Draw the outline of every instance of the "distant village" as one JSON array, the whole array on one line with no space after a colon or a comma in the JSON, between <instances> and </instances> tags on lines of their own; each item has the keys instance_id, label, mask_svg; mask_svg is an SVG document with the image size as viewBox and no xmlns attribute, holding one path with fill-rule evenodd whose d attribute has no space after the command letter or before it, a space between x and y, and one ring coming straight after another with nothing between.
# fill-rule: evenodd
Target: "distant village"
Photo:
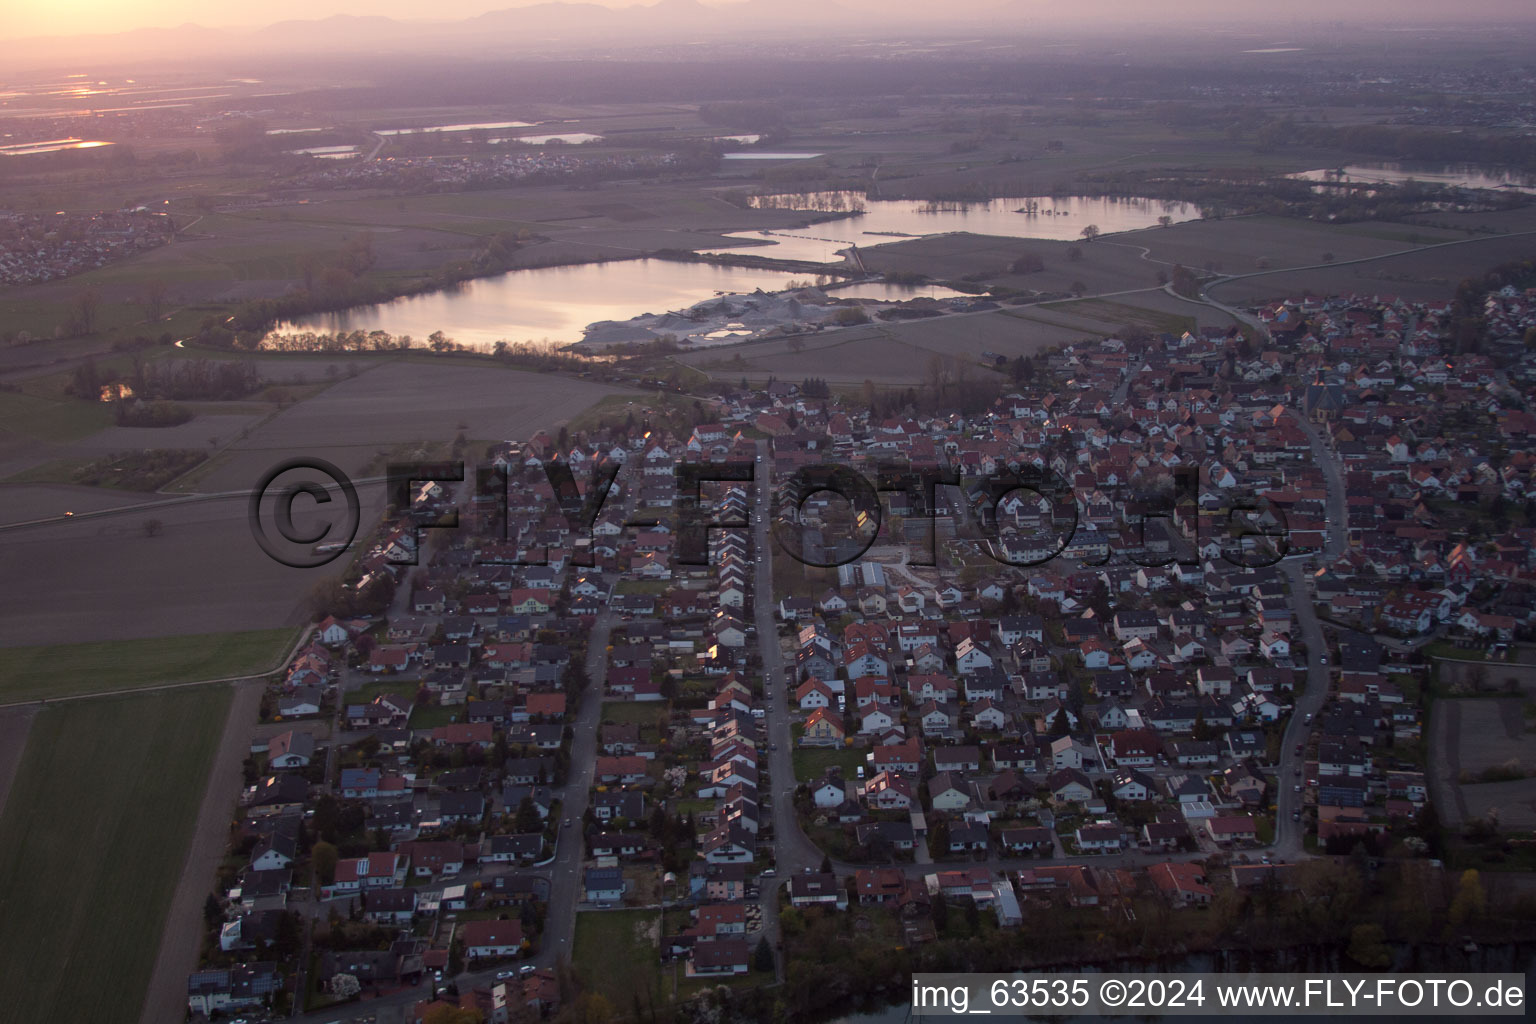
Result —
<instances>
[{"instance_id":1,"label":"distant village","mask_svg":"<svg viewBox=\"0 0 1536 1024\"><path fill-rule=\"evenodd\" d=\"M89 214L0 212L0 285L34 284L70 276L170 242L173 228L167 215L139 208Z\"/></svg>"},{"instance_id":2,"label":"distant village","mask_svg":"<svg viewBox=\"0 0 1536 1024\"><path fill-rule=\"evenodd\" d=\"M440 1005L472 1009L496 1024L554 1015L579 992L568 966L603 915L645 910L660 922L648 954L682 980L772 981L795 953L783 919L848 914L916 949L943 940L948 907L1018 930L1071 907L1118 921L1149 900L1180 914L1264 892L1316 900L1306 866L1330 855L1425 858L1428 892L1449 886L1428 854L1437 790L1422 722L1433 648L1498 652L1536 631L1536 422L1526 400L1536 379L1536 290L1505 289L1485 297L1486 339L1474 354L1448 336L1453 309L1380 295L1289 299L1251 312L1268 338L1228 330L1094 341L1043 354L984 412L899 410L890 416L783 382L721 392L685 435L645 425L502 442L484 456L508 474L507 504L428 480L358 553L345 594L379 600L382 611L329 607L266 699L228 860L206 909L205 964L187 983L193 1015L395 999L418 1021ZM880 538L841 565L818 569L788 556L772 534L791 529L809 550L835 551L854 522L825 491L802 503L784 487L803 467L836 464L869 475L889 463L956 472L962 483L925 498L890 491ZM584 487L598 466L619 472L589 529L549 485L553 462ZM1072 487L1066 500L1017 490L994 503L978 480L1047 468ZM677 488L678 465L736 467L736 479L706 484L696 504ZM458 530L417 530L415 520L456 508L464 517ZM712 522L704 558L682 556L699 515ZM1256 528L1242 539L1228 528L1244 502ZM921 564L930 529L938 566Z\"/></svg>"}]
</instances>

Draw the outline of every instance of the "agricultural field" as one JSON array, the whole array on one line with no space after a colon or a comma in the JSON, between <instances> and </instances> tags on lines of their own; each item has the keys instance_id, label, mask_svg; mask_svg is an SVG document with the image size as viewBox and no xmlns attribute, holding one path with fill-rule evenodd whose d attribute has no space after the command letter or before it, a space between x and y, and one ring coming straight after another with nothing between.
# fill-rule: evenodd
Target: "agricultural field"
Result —
<instances>
[{"instance_id":1,"label":"agricultural field","mask_svg":"<svg viewBox=\"0 0 1536 1024\"><path fill-rule=\"evenodd\" d=\"M23 472L11 478L9 482L30 482L61 483L139 492L155 491L192 469L207 458L202 451L172 448L168 449L149 449L92 459L78 457L56 460Z\"/></svg>"},{"instance_id":2,"label":"agricultural field","mask_svg":"<svg viewBox=\"0 0 1536 1024\"><path fill-rule=\"evenodd\" d=\"M137 1024L172 895L181 876L212 758L230 705L231 689L219 687L172 693L67 703L42 709L33 724L24 759L0 819L0 994L8 1019L37 1021L79 1019L114 1024Z\"/></svg>"},{"instance_id":3,"label":"agricultural field","mask_svg":"<svg viewBox=\"0 0 1536 1024\"><path fill-rule=\"evenodd\" d=\"M1138 247L1112 243L1137 241L1148 232L1129 232L1103 236L1094 243L1029 239L959 233L895 242L860 250L865 266L877 273L921 273L934 280L977 279L1022 290L1066 294L1078 283L1088 295L1156 286L1159 265L1142 260ZM1028 256L1037 258L1043 269L1027 273L1014 273L1011 269L1017 259Z\"/></svg>"},{"instance_id":4,"label":"agricultural field","mask_svg":"<svg viewBox=\"0 0 1536 1024\"><path fill-rule=\"evenodd\" d=\"M0 518L16 523L71 514L75 517L0 532L0 558L21 578L50 579L46 600L20 587L0 595L7 642L64 643L80 639L80 623L91 622L92 638L107 640L296 626L304 596L327 569L295 569L270 560L252 538L247 513L248 491L276 464L300 456L327 460L359 482L360 537L366 537L386 504L385 470L388 462L440 457L453 437L516 439L567 422L597 400L628 394L616 388L567 377L515 371L483 360L409 356L390 360L359 359L354 377L348 359L322 391L256 419L201 415L182 427L159 429L104 427L111 444L89 437L50 448L31 443L30 454L8 462L0 446L0 470L33 482L0 483ZM110 451L196 446L201 431L214 431L220 446L205 463L169 483L178 491L219 496L125 508L117 515L85 515L140 500L90 487L70 486L83 463L50 460L98 458ZM329 363L290 358L270 366L276 377L303 373L330 381ZM94 403L27 398L60 415L94 413ZM472 485L475 451L468 451L465 485ZM0 416L7 400L25 396L0 393Z\"/></svg>"},{"instance_id":5,"label":"agricultural field","mask_svg":"<svg viewBox=\"0 0 1536 1024\"><path fill-rule=\"evenodd\" d=\"M264 553L250 533L247 493L230 496L108 511L0 531L0 558L14 579L48 581L45 591L25 586L8 588L0 597L0 619L6 623L5 643L55 644L274 629L297 626L305 618L304 597L317 581L341 568L340 560L320 569L297 569L275 562ZM361 521L365 530L383 510L383 486L359 488ZM53 517L76 507L68 487L48 491L59 503L50 510ZM247 489L254 485L257 469L241 483Z\"/></svg>"},{"instance_id":6,"label":"agricultural field","mask_svg":"<svg viewBox=\"0 0 1536 1024\"><path fill-rule=\"evenodd\" d=\"M243 632L66 644L0 647L0 704L46 699L183 682L260 674L276 669L297 638L297 630L286 628Z\"/></svg>"},{"instance_id":7,"label":"agricultural field","mask_svg":"<svg viewBox=\"0 0 1536 1024\"><path fill-rule=\"evenodd\" d=\"M1448 244L1358 262L1255 275L1217 284L1208 289L1209 296L1227 304L1255 304L1283 295L1326 295L1352 292L1397 295L1411 301L1449 299L1462 279L1480 275L1497 265L1529 257L1536 246L1536 237L1528 233L1477 237Z\"/></svg>"}]
</instances>

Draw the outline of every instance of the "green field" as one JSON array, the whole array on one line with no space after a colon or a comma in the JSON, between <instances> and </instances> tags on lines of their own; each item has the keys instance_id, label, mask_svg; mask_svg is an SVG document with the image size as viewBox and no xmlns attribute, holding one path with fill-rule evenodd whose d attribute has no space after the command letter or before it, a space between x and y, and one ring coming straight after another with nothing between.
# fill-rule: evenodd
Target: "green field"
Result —
<instances>
[{"instance_id":1,"label":"green field","mask_svg":"<svg viewBox=\"0 0 1536 1024\"><path fill-rule=\"evenodd\" d=\"M376 697L388 694L402 696L413 702L421 683L417 679L401 680L395 679L368 683L346 693L344 700L345 705L364 705L372 703Z\"/></svg>"},{"instance_id":2,"label":"green field","mask_svg":"<svg viewBox=\"0 0 1536 1024\"><path fill-rule=\"evenodd\" d=\"M643 701L639 702L626 701L604 702L601 713L601 721L605 723L620 724L636 723L644 727L654 727L658 719L667 709L666 702Z\"/></svg>"},{"instance_id":3,"label":"green field","mask_svg":"<svg viewBox=\"0 0 1536 1024\"><path fill-rule=\"evenodd\" d=\"M103 429L112 424L112 410L107 403L90 403L73 400L55 401L17 392L0 392L0 431L52 442L77 440Z\"/></svg>"},{"instance_id":4,"label":"green field","mask_svg":"<svg viewBox=\"0 0 1536 1024\"><path fill-rule=\"evenodd\" d=\"M841 767L845 782L855 780L857 766L865 763L866 749L843 747L802 747L797 744L791 756L797 780L811 782L819 779L834 765Z\"/></svg>"},{"instance_id":5,"label":"green field","mask_svg":"<svg viewBox=\"0 0 1536 1024\"><path fill-rule=\"evenodd\" d=\"M659 949L659 914L653 910L615 911L577 913L572 961L581 976L584 988L602 995L617 1009L634 1008L636 995L645 1003L662 1003L670 999L670 983L663 988Z\"/></svg>"},{"instance_id":6,"label":"green field","mask_svg":"<svg viewBox=\"0 0 1536 1024\"><path fill-rule=\"evenodd\" d=\"M106 691L123 690L162 684L260 674L274 670L297 637L293 628L118 641L0 648L0 703L21 702Z\"/></svg>"},{"instance_id":7,"label":"green field","mask_svg":"<svg viewBox=\"0 0 1536 1024\"><path fill-rule=\"evenodd\" d=\"M89 1020L109 1024L137 1023L170 901L181 874L208 773L233 692L225 686L182 692L80 702L44 708L33 724L22 765L0 820L0 995L7 1021Z\"/></svg>"}]
</instances>

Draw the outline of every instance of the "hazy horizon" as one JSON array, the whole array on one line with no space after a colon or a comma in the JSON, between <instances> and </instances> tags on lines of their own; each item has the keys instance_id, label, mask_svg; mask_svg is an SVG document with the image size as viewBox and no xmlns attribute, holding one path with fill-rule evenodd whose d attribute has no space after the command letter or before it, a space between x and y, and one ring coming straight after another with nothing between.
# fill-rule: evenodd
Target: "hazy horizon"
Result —
<instances>
[{"instance_id":1,"label":"hazy horizon","mask_svg":"<svg viewBox=\"0 0 1536 1024\"><path fill-rule=\"evenodd\" d=\"M1086 0L1069 5L1043 0L957 0L937 8L924 0L832 0L824 4L808 4L806 0L696 0L705 7L724 9L749 6L759 12L782 6L803 12L809 7L880 16L884 21L939 24L961 31L998 25L1038 23L1089 29L1101 18L1110 30L1150 20L1171 27L1209 23L1268 25L1279 31L1319 22L1377 25L1386 30L1401 22L1456 24L1536 19L1536 7L1525 0L1469 0L1449 12L1439 0L1363 0L1343 9L1329 0L1295 0L1281 8L1251 0L1169 0L1152 8L1132 0ZM629 0L450 0L424 8L413 0L274 0L254 11L248 7L213 8L196 0L135 0L126 4L106 0L59 0L47 5L32 5L0 16L0 42L40 37L91 36L192 26L220 30L257 30L279 22L319 20L340 16L387 18L404 22L448 23L515 8L572 5L597 18L595 9L662 8L642 15L660 27L685 27L693 0L662 0L658 3Z\"/></svg>"}]
</instances>

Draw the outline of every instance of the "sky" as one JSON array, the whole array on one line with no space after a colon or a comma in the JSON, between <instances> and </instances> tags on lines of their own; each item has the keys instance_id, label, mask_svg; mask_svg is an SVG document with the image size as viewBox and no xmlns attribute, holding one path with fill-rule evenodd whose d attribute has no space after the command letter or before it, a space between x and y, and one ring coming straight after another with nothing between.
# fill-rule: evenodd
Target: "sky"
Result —
<instances>
[{"instance_id":1,"label":"sky","mask_svg":"<svg viewBox=\"0 0 1536 1024\"><path fill-rule=\"evenodd\" d=\"M134 29L172 27L190 22L212 28L255 27L289 19L312 19L338 15L380 15L400 19L462 19L489 11L527 5L538 0L438 0L428 5L419 0L259 0L258 4L201 0L0 0L0 40L35 36L110 33ZM1536 4L1529 0L1461 0L1452 7L1443 0L1355 0L1344 6L1333 0L1286 0L1278 5L1272 0L1158 0L1154 7L1163 23L1264 12L1283 19L1320 18L1378 19L1387 26L1402 18L1462 19L1536 17ZM950 18L984 18L994 10L1055 20L1092 10L1088 23L1100 18L1145 17L1149 9L1147 0L964 0L935 4L930 0L836 0L842 7L889 14L903 11ZM579 0L608 7L631 6L635 0ZM702 0L714 6L729 6L732 0Z\"/></svg>"}]
</instances>

